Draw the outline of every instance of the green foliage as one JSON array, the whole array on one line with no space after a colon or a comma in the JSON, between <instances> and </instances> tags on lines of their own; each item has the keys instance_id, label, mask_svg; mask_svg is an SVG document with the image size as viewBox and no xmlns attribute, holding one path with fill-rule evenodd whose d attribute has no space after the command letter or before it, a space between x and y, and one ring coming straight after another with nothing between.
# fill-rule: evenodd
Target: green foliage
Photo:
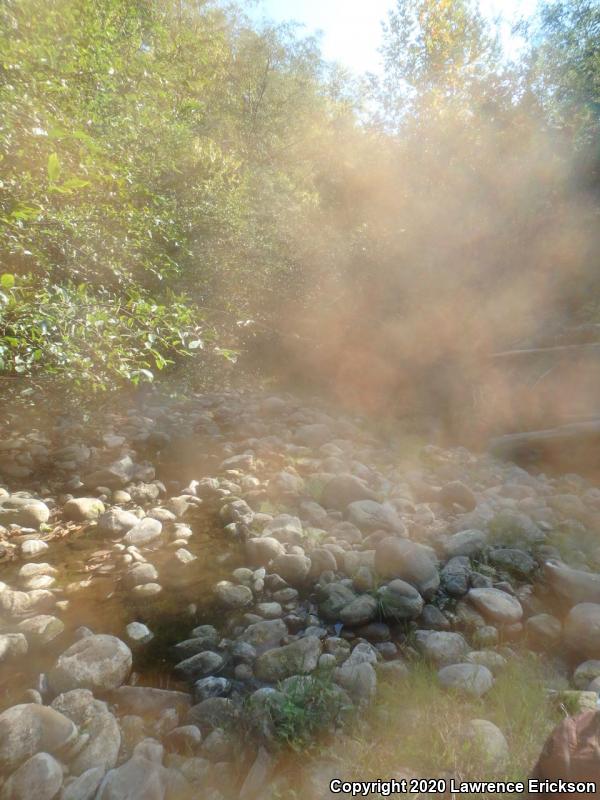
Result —
<instances>
[{"instance_id":1,"label":"green foliage","mask_svg":"<svg viewBox=\"0 0 600 800\"><path fill-rule=\"evenodd\" d=\"M289 747L295 750L304 750L313 743L316 735L325 731L339 720L344 710L342 695L329 674L318 674L309 676L297 676L288 683L284 693L284 702L277 708L275 731L276 738Z\"/></svg>"}]
</instances>

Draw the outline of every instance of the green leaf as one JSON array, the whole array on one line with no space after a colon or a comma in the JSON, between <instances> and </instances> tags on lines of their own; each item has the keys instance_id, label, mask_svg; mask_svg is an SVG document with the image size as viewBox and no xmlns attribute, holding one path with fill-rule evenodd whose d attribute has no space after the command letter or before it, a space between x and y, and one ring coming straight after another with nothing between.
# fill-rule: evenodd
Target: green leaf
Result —
<instances>
[{"instance_id":1,"label":"green leaf","mask_svg":"<svg viewBox=\"0 0 600 800\"><path fill-rule=\"evenodd\" d=\"M49 154L47 169L49 181L53 183L57 182L60 176L61 168L59 157L56 153Z\"/></svg>"},{"instance_id":2,"label":"green leaf","mask_svg":"<svg viewBox=\"0 0 600 800\"><path fill-rule=\"evenodd\" d=\"M13 274L7 273L3 273L0 278L0 285L4 288L8 288L8 289L12 288L15 284L15 278Z\"/></svg>"}]
</instances>

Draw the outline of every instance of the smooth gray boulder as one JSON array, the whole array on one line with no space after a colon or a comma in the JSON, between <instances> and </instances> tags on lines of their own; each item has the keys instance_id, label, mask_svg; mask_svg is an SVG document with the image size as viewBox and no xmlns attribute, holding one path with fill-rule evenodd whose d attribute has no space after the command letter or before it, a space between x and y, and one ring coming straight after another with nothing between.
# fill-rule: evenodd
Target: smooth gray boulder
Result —
<instances>
[{"instance_id":1,"label":"smooth gray boulder","mask_svg":"<svg viewBox=\"0 0 600 800\"><path fill-rule=\"evenodd\" d=\"M5 526L13 524L28 528L33 528L37 529L40 525L48 522L50 515L50 510L44 502L33 498L11 495L13 496L0 497L0 525Z\"/></svg>"},{"instance_id":2,"label":"smooth gray boulder","mask_svg":"<svg viewBox=\"0 0 600 800\"><path fill-rule=\"evenodd\" d=\"M375 556L375 571L384 578L398 578L414 586L426 600L433 595L439 587L440 579L437 565L429 549L410 540L397 537L389 537L379 542L376 547Z\"/></svg>"},{"instance_id":3,"label":"smooth gray boulder","mask_svg":"<svg viewBox=\"0 0 600 800\"><path fill-rule=\"evenodd\" d=\"M376 618L378 609L378 602L374 597L365 594L358 597L342 609L339 616L340 620L347 626L356 626L366 624Z\"/></svg>"},{"instance_id":4,"label":"smooth gray boulder","mask_svg":"<svg viewBox=\"0 0 600 800\"><path fill-rule=\"evenodd\" d=\"M54 709L33 703L11 706L0 715L0 768L5 773L14 770L24 761L38 752L43 751L56 755L63 753L72 745L78 735L78 729L72 721Z\"/></svg>"},{"instance_id":5,"label":"smooth gray boulder","mask_svg":"<svg viewBox=\"0 0 600 800\"><path fill-rule=\"evenodd\" d=\"M460 556L476 556L483 550L486 545L488 536L484 531L473 529L469 529L458 532L451 536L444 542L443 547L445 555L449 558Z\"/></svg>"},{"instance_id":6,"label":"smooth gray boulder","mask_svg":"<svg viewBox=\"0 0 600 800\"><path fill-rule=\"evenodd\" d=\"M96 498L73 498L67 501L63 508L63 515L68 520L78 522L84 522L98 519L105 511L105 507L103 502Z\"/></svg>"},{"instance_id":7,"label":"smooth gray boulder","mask_svg":"<svg viewBox=\"0 0 600 800\"><path fill-rule=\"evenodd\" d=\"M127 545L144 546L151 544L160 538L162 531L162 523L151 517L146 517L138 521L125 535L122 542Z\"/></svg>"},{"instance_id":8,"label":"smooth gray boulder","mask_svg":"<svg viewBox=\"0 0 600 800\"><path fill-rule=\"evenodd\" d=\"M467 595L467 599L475 608L479 612L487 619L502 624L511 624L519 622L523 615L523 610L519 601L507 593L495 588L481 588L479 589L471 589Z\"/></svg>"},{"instance_id":9,"label":"smooth gray boulder","mask_svg":"<svg viewBox=\"0 0 600 800\"><path fill-rule=\"evenodd\" d=\"M126 510L116 507L114 507L102 514L98 520L98 531L109 536L122 536L141 521L135 514Z\"/></svg>"},{"instance_id":10,"label":"smooth gray boulder","mask_svg":"<svg viewBox=\"0 0 600 800\"><path fill-rule=\"evenodd\" d=\"M320 502L323 507L340 511L344 511L352 502L364 500L377 501L377 497L373 491L369 489L365 482L351 474L341 474L336 476L326 483L321 494Z\"/></svg>"},{"instance_id":11,"label":"smooth gray boulder","mask_svg":"<svg viewBox=\"0 0 600 800\"><path fill-rule=\"evenodd\" d=\"M63 782L63 772L61 764L49 754L44 752L40 752L25 761L16 771L11 774L3 786L1 795L3 800L52 800L57 797Z\"/></svg>"},{"instance_id":12,"label":"smooth gray boulder","mask_svg":"<svg viewBox=\"0 0 600 800\"><path fill-rule=\"evenodd\" d=\"M407 620L416 619L422 612L424 605L423 599L415 587L399 578L379 588L377 596L382 615L387 619L396 620Z\"/></svg>"},{"instance_id":13,"label":"smooth gray boulder","mask_svg":"<svg viewBox=\"0 0 600 800\"><path fill-rule=\"evenodd\" d=\"M463 663L459 663L443 667L438 673L438 680L443 687L454 690L477 697L481 696L491 689L494 681L493 676L488 668L479 664Z\"/></svg>"},{"instance_id":14,"label":"smooth gray boulder","mask_svg":"<svg viewBox=\"0 0 600 800\"><path fill-rule=\"evenodd\" d=\"M451 664L463 662L465 657L469 650L468 644L462 635L458 633L441 631L417 630L415 636L416 647L425 658L438 666L445 666Z\"/></svg>"},{"instance_id":15,"label":"smooth gray boulder","mask_svg":"<svg viewBox=\"0 0 600 800\"><path fill-rule=\"evenodd\" d=\"M121 743L121 734L116 718L110 711L106 703L94 698L92 692L86 689L75 689L57 696L52 703L52 708L72 720L78 727L79 731L89 737L86 745L79 750L69 764L70 774L79 775L93 768L101 767L104 772L116 765Z\"/></svg>"},{"instance_id":16,"label":"smooth gray boulder","mask_svg":"<svg viewBox=\"0 0 600 800\"><path fill-rule=\"evenodd\" d=\"M132 665L132 654L130 648L116 637L102 634L83 637L60 655L55 665L49 672L49 682L53 691L59 693L78 688L84 688L93 691L109 691L122 685L129 675Z\"/></svg>"}]
</instances>

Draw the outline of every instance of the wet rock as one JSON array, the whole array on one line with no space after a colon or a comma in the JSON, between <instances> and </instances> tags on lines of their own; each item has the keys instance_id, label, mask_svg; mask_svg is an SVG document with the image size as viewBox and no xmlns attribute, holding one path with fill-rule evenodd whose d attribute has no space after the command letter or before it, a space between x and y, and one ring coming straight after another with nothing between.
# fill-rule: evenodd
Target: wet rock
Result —
<instances>
[{"instance_id":1,"label":"wet rock","mask_svg":"<svg viewBox=\"0 0 600 800\"><path fill-rule=\"evenodd\" d=\"M102 767L104 772L116 765L121 743L121 734L116 718L109 710L106 703L95 699L91 691L83 689L76 689L57 696L52 704L52 708L69 718L78 726L80 732L88 736L88 742L69 763L70 772L75 775L80 775L92 768Z\"/></svg>"},{"instance_id":2,"label":"wet rock","mask_svg":"<svg viewBox=\"0 0 600 800\"><path fill-rule=\"evenodd\" d=\"M122 536L139 523L139 518L131 512L118 508L113 508L102 514L98 519L98 531L109 536Z\"/></svg>"},{"instance_id":3,"label":"wet rock","mask_svg":"<svg viewBox=\"0 0 600 800\"><path fill-rule=\"evenodd\" d=\"M146 583L135 586L132 590L132 594L139 598L150 598L162 593L162 587L159 583L151 582L150 583Z\"/></svg>"},{"instance_id":4,"label":"wet rock","mask_svg":"<svg viewBox=\"0 0 600 800\"><path fill-rule=\"evenodd\" d=\"M383 540L377 545L375 555L375 571L384 578L398 578L414 586L426 599L432 596L439 586L440 580L436 563L427 548L406 539L391 537Z\"/></svg>"},{"instance_id":5,"label":"wet rock","mask_svg":"<svg viewBox=\"0 0 600 800\"><path fill-rule=\"evenodd\" d=\"M160 689L152 687L130 686L122 686L111 693L110 697L111 703L117 706L120 714L129 714L141 716L148 715L157 715L166 709L174 707L183 715L188 711L191 705L191 696L184 692Z\"/></svg>"},{"instance_id":6,"label":"wet rock","mask_svg":"<svg viewBox=\"0 0 600 800\"><path fill-rule=\"evenodd\" d=\"M564 637L567 647L573 652L582 657L589 659L600 659L600 604L586 603L580 603L572 608L567 617L564 624Z\"/></svg>"},{"instance_id":7,"label":"wet rock","mask_svg":"<svg viewBox=\"0 0 600 800\"><path fill-rule=\"evenodd\" d=\"M105 509L104 505L98 498L87 498L73 498L66 502L63 508L63 513L66 519L78 522L83 522L98 519L104 513Z\"/></svg>"},{"instance_id":8,"label":"wet rock","mask_svg":"<svg viewBox=\"0 0 600 800\"><path fill-rule=\"evenodd\" d=\"M523 615L523 610L518 600L505 592L498 589L490 588L484 588L480 589L471 589L466 597L472 605L488 619L494 622L505 624L510 624L519 622Z\"/></svg>"},{"instance_id":9,"label":"wet rock","mask_svg":"<svg viewBox=\"0 0 600 800\"><path fill-rule=\"evenodd\" d=\"M211 625L199 625L191 631L191 637L197 641L203 641L205 645L205 649L211 649L217 646L220 638L217 629Z\"/></svg>"},{"instance_id":10,"label":"wet rock","mask_svg":"<svg viewBox=\"0 0 600 800\"><path fill-rule=\"evenodd\" d=\"M107 691L118 687L126 681L133 663L131 651L125 643L113 636L100 634L85 637L74 644L60 655L55 665L49 673L49 680L52 690L58 693L77 688L85 688L95 691Z\"/></svg>"},{"instance_id":11,"label":"wet rock","mask_svg":"<svg viewBox=\"0 0 600 800\"><path fill-rule=\"evenodd\" d=\"M240 637L240 641L250 645L254 648L255 653L260 653L278 646L283 638L287 635L288 630L284 621L280 619L266 620L249 625Z\"/></svg>"},{"instance_id":12,"label":"wet rock","mask_svg":"<svg viewBox=\"0 0 600 800\"><path fill-rule=\"evenodd\" d=\"M156 582L158 578L158 572L154 566L147 562L135 562L127 571L123 578L124 585L130 588L140 585Z\"/></svg>"},{"instance_id":13,"label":"wet rock","mask_svg":"<svg viewBox=\"0 0 600 800\"><path fill-rule=\"evenodd\" d=\"M48 644L62 634L65 629L64 623L57 617L50 615L37 615L19 623L18 629L27 639L30 645L37 646Z\"/></svg>"},{"instance_id":14,"label":"wet rock","mask_svg":"<svg viewBox=\"0 0 600 800\"><path fill-rule=\"evenodd\" d=\"M26 528L39 528L40 525L48 522L50 515L50 510L44 502L32 498L13 495L6 497L0 497L0 525L7 526L13 524Z\"/></svg>"},{"instance_id":15,"label":"wet rock","mask_svg":"<svg viewBox=\"0 0 600 800\"><path fill-rule=\"evenodd\" d=\"M64 753L74 742L78 734L77 728L71 720L53 709L37 704L30 703L13 706L0 714L0 767L5 773L15 769L24 761L40 751L44 751L54 755Z\"/></svg>"},{"instance_id":16,"label":"wet rock","mask_svg":"<svg viewBox=\"0 0 600 800\"><path fill-rule=\"evenodd\" d=\"M4 584L0 584L0 613L8 617L13 619L29 615L33 613L46 611L54 607L56 603L56 598L51 592L44 590L32 590L28 592L15 591L9 588Z\"/></svg>"},{"instance_id":17,"label":"wet rock","mask_svg":"<svg viewBox=\"0 0 600 800\"><path fill-rule=\"evenodd\" d=\"M35 755L23 763L7 780L2 789L2 800L51 800L57 796L63 781L63 773L61 765L48 753L42 752Z\"/></svg>"},{"instance_id":18,"label":"wet rock","mask_svg":"<svg viewBox=\"0 0 600 800\"><path fill-rule=\"evenodd\" d=\"M219 601L225 606L229 608L242 608L251 604L253 600L253 595L251 589L245 586L237 585L227 581L221 581L215 587L215 593Z\"/></svg>"},{"instance_id":19,"label":"wet rock","mask_svg":"<svg viewBox=\"0 0 600 800\"><path fill-rule=\"evenodd\" d=\"M10 634L0 634L0 662L10 661L26 654L28 650L28 642L23 633L14 633Z\"/></svg>"},{"instance_id":20,"label":"wet rock","mask_svg":"<svg viewBox=\"0 0 600 800\"><path fill-rule=\"evenodd\" d=\"M284 554L284 546L277 539L267 536L248 539L245 544L246 555L249 563L253 566L266 566L274 559Z\"/></svg>"},{"instance_id":21,"label":"wet rock","mask_svg":"<svg viewBox=\"0 0 600 800\"><path fill-rule=\"evenodd\" d=\"M94 489L100 486L105 486L111 489L118 489L123 487L133 479L136 471L135 466L130 456L126 456L115 461L110 465L94 471L83 477L83 483L87 488Z\"/></svg>"},{"instance_id":22,"label":"wet rock","mask_svg":"<svg viewBox=\"0 0 600 800\"><path fill-rule=\"evenodd\" d=\"M35 558L48 550L48 544L44 541L37 539L29 539L21 543L20 547L21 551L21 555L25 558Z\"/></svg>"},{"instance_id":23,"label":"wet rock","mask_svg":"<svg viewBox=\"0 0 600 800\"><path fill-rule=\"evenodd\" d=\"M221 697L226 696L230 693L232 686L231 682L227 678L221 677L209 676L196 681L194 685L194 697L197 703L212 697Z\"/></svg>"},{"instance_id":24,"label":"wet rock","mask_svg":"<svg viewBox=\"0 0 600 800\"><path fill-rule=\"evenodd\" d=\"M454 690L477 697L481 696L491 689L493 682L493 677L491 672L486 667L477 664L461 663L443 667L438 673L438 680L443 687Z\"/></svg>"},{"instance_id":25,"label":"wet rock","mask_svg":"<svg viewBox=\"0 0 600 800\"><path fill-rule=\"evenodd\" d=\"M219 671L223 668L225 662L223 658L220 654L210 651L204 651L180 662L174 668L176 673L187 680L192 681Z\"/></svg>"},{"instance_id":26,"label":"wet rock","mask_svg":"<svg viewBox=\"0 0 600 800\"><path fill-rule=\"evenodd\" d=\"M418 591L410 584L400 579L396 579L378 589L377 596L382 614L385 618L393 620L406 620L415 619L422 613L424 602Z\"/></svg>"},{"instance_id":27,"label":"wet rock","mask_svg":"<svg viewBox=\"0 0 600 800\"><path fill-rule=\"evenodd\" d=\"M145 624L135 621L130 623L126 627L126 634L128 639L133 646L138 646L149 643L154 638L154 634L152 632Z\"/></svg>"},{"instance_id":28,"label":"wet rock","mask_svg":"<svg viewBox=\"0 0 600 800\"><path fill-rule=\"evenodd\" d=\"M255 669L256 675L261 680L273 682L284 679L293 675L307 674L313 671L317 666L322 647L318 637L308 636L283 647L272 649L267 651L257 658Z\"/></svg>"},{"instance_id":29,"label":"wet rock","mask_svg":"<svg viewBox=\"0 0 600 800\"><path fill-rule=\"evenodd\" d=\"M214 697L205 700L193 706L189 711L185 720L186 724L194 724L198 726L204 734L217 728L226 729L231 729L231 726L235 724L238 716L238 712L230 699L221 697Z\"/></svg>"},{"instance_id":30,"label":"wet rock","mask_svg":"<svg viewBox=\"0 0 600 800\"><path fill-rule=\"evenodd\" d=\"M140 547L148 545L160 538L162 531L162 524L157 520L150 517L146 517L141 520L124 535L123 542L127 545L132 545Z\"/></svg>"}]
</instances>

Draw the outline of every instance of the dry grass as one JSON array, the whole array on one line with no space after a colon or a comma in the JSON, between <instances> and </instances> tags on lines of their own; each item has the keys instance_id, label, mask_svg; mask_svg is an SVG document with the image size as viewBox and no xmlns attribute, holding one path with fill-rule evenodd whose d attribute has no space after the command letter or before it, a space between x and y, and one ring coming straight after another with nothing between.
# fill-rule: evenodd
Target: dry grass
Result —
<instances>
[{"instance_id":1,"label":"dry grass","mask_svg":"<svg viewBox=\"0 0 600 800\"><path fill-rule=\"evenodd\" d=\"M387 779L400 776L406 772L427 778L452 776L457 780L523 780L527 778L549 732L560 718L560 712L545 692L541 664L534 659L517 659L496 678L495 685L485 698L469 699L441 689L437 683L435 671L423 663L414 664L410 675L406 680L380 685L376 705L362 726L362 730L353 737L352 753L349 758L347 742L339 749L334 746L332 755L348 766L344 779L364 780ZM461 732L466 723L473 719L485 719L495 723L505 735L509 745L509 759L499 770L485 761L480 749L464 737Z\"/></svg>"}]
</instances>

